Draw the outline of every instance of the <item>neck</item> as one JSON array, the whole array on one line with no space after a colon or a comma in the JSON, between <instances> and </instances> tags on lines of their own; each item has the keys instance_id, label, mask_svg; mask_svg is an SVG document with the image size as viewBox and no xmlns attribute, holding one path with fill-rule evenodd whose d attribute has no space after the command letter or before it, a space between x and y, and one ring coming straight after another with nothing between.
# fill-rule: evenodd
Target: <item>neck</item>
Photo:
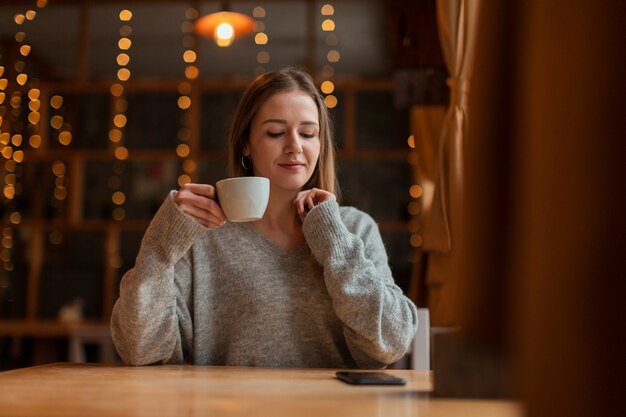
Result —
<instances>
[{"instance_id":1,"label":"neck","mask_svg":"<svg viewBox=\"0 0 626 417\"><path fill-rule=\"evenodd\" d=\"M268 203L267 208L263 217L259 222L264 224L266 226L286 231L300 224L295 205L293 203L293 199L296 197L297 193L282 193L272 190L270 193L270 197Z\"/></svg>"},{"instance_id":2,"label":"neck","mask_svg":"<svg viewBox=\"0 0 626 417\"><path fill-rule=\"evenodd\" d=\"M286 250L294 249L301 245L304 239L302 232L302 226L293 201L297 193L290 195L277 193L272 190L267 208L262 219L256 222L252 223L257 229L278 246Z\"/></svg>"}]
</instances>

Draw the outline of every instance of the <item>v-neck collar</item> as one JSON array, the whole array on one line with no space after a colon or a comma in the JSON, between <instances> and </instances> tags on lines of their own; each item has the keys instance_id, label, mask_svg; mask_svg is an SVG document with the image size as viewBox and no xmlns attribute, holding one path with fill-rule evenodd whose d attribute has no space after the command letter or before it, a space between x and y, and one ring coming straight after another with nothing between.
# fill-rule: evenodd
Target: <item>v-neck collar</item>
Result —
<instances>
[{"instance_id":1,"label":"v-neck collar","mask_svg":"<svg viewBox=\"0 0 626 417\"><path fill-rule=\"evenodd\" d=\"M304 250L308 250L308 247L306 241L304 241L293 249L287 250L281 247L274 242L270 239L257 228L250 223L246 222L238 224L249 234L257 241L259 242L266 248L272 252L282 255L293 255L298 254Z\"/></svg>"}]
</instances>

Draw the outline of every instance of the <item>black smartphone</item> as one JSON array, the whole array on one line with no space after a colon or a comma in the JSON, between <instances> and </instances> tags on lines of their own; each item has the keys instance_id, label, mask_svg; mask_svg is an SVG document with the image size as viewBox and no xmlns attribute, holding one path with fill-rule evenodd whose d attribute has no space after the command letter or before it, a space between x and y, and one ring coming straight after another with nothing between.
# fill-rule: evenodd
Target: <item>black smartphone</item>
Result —
<instances>
[{"instance_id":1,"label":"black smartphone","mask_svg":"<svg viewBox=\"0 0 626 417\"><path fill-rule=\"evenodd\" d=\"M335 373L337 378L347 383L357 385L406 385L407 380L382 372L373 372L369 371L365 372L351 371L339 371Z\"/></svg>"}]
</instances>

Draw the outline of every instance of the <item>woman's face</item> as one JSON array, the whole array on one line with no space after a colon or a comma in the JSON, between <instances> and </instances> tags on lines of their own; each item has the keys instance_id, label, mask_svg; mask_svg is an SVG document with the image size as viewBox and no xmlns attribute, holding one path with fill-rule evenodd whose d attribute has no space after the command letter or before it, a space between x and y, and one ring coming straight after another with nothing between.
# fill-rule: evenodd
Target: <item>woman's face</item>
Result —
<instances>
[{"instance_id":1,"label":"woman's face","mask_svg":"<svg viewBox=\"0 0 626 417\"><path fill-rule=\"evenodd\" d=\"M255 175L270 178L271 187L297 192L307 183L315 169L320 152L319 127L319 120L317 108L313 99L308 95L300 91L291 91L278 93L270 97L261 107L252 121L249 142L244 148L244 154L251 157Z\"/></svg>"}]
</instances>

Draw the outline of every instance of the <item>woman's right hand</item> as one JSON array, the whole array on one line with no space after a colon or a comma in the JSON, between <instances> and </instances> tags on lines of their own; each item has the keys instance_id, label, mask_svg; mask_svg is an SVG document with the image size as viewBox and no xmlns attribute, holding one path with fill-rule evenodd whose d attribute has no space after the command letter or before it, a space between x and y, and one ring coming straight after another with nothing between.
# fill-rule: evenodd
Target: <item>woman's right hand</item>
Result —
<instances>
[{"instance_id":1,"label":"woman's right hand","mask_svg":"<svg viewBox=\"0 0 626 417\"><path fill-rule=\"evenodd\" d=\"M183 185L173 198L180 209L187 214L206 227L211 228L218 228L225 224L226 218L221 208L215 200L216 196L215 187L208 184L187 183Z\"/></svg>"}]
</instances>

